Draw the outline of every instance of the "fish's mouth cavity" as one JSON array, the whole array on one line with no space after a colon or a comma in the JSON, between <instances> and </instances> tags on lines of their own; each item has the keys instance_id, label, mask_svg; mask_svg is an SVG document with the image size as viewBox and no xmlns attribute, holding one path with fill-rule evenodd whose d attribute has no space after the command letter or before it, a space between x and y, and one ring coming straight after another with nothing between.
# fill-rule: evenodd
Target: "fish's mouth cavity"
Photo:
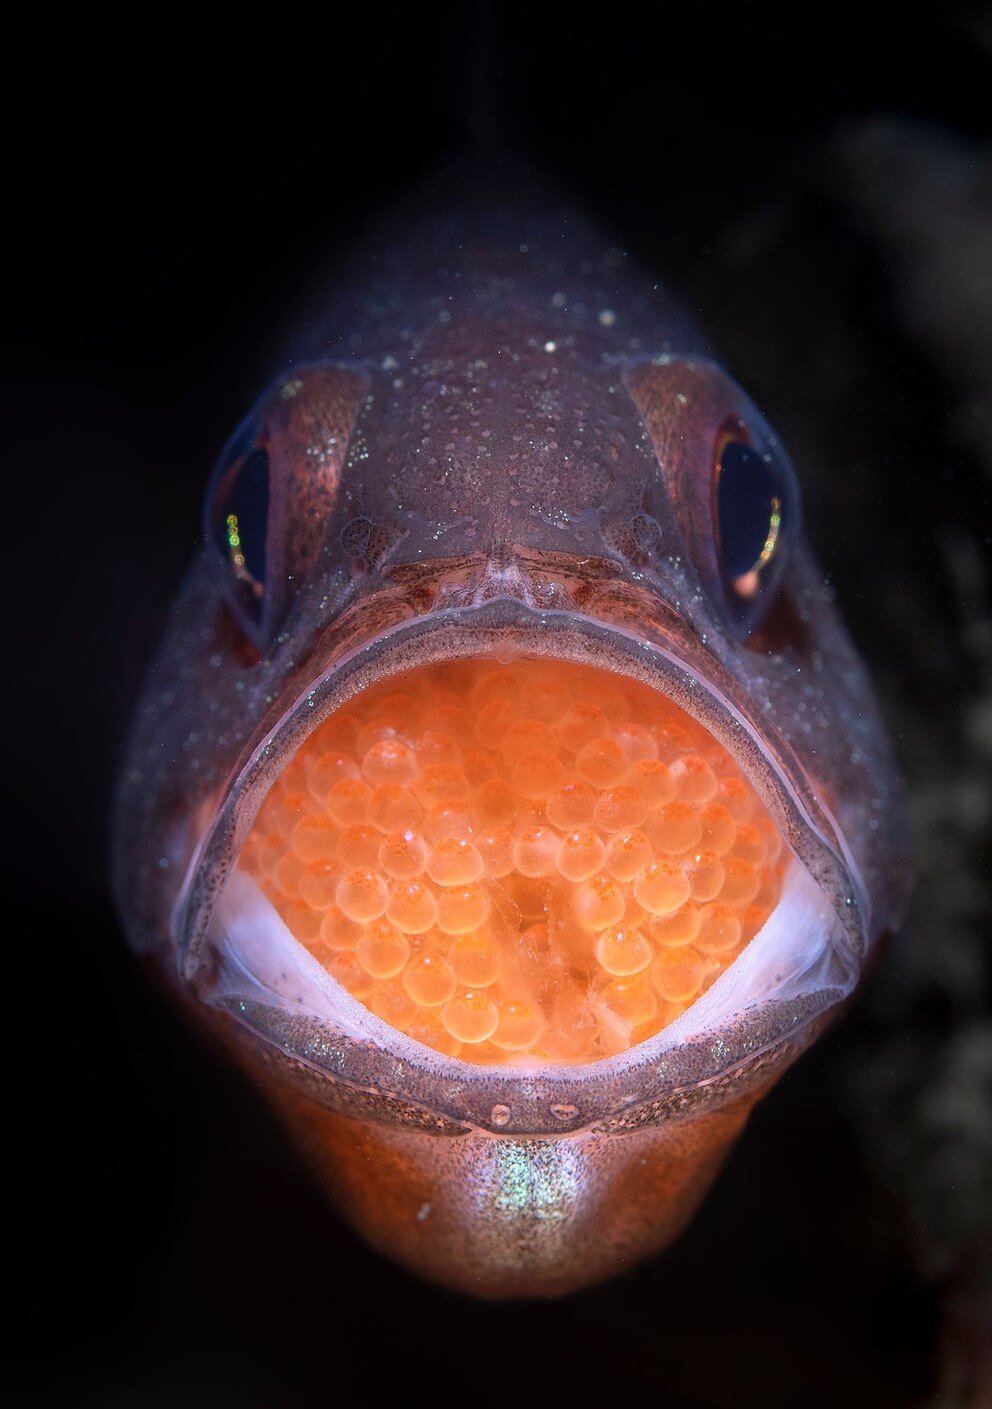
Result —
<instances>
[{"instance_id":1,"label":"fish's mouth cavity","mask_svg":"<svg viewBox=\"0 0 992 1409\"><path fill-rule=\"evenodd\" d=\"M347 1080L368 1081L370 1051L382 1051L386 1086L391 1063L430 1073L432 1106L439 1072L461 1087L470 1062L478 1075L564 1082L601 1068L611 1084L667 1063L678 1080L678 1051L709 1036L715 1067L746 1058L847 995L856 981L864 938L858 881L837 843L817 827L755 727L716 689L684 666L677 651L590 619L501 599L403 622L333 664L301 695L248 759L202 840L174 915L183 972L203 996L311 1064ZM564 985L589 976L592 1011L559 984L552 1000L532 980L550 951ZM450 753L466 718L473 737ZM728 843L727 814L733 815L740 838Z\"/></svg>"}]
</instances>

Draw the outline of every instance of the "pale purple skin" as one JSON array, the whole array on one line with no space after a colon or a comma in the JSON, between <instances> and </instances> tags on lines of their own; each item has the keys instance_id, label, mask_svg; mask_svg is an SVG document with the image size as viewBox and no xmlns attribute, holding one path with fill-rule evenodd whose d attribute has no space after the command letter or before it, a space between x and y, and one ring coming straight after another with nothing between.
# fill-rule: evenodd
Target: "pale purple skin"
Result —
<instances>
[{"instance_id":1,"label":"pale purple skin","mask_svg":"<svg viewBox=\"0 0 992 1409\"><path fill-rule=\"evenodd\" d=\"M757 1098L847 998L876 939L901 918L908 874L902 797L866 675L803 541L792 544L773 606L745 643L729 618L718 569L712 486L715 443L728 418L743 422L756 447L775 448L775 435L662 292L576 217L547 210L427 219L341 280L347 293L317 304L291 361L254 412L271 445L270 566L263 628L253 646L229 606L230 571L208 545L195 561L146 686L127 751L117 818L116 887L132 943L161 967L188 1008L258 1075L335 1199L373 1244L423 1274L480 1295L556 1294L611 1275L668 1242L688 1220ZM267 985L223 969L209 922L212 905L272 779L306 736L340 701L387 673L435 658L510 649L586 661L648 681L700 720L740 762L824 899L827 956L768 995L750 992L740 1010L674 1044L663 1034L608 1062L550 1069L482 1068L439 1056L387 1028L342 994L339 1024L295 1001L292 974Z\"/></svg>"}]
</instances>

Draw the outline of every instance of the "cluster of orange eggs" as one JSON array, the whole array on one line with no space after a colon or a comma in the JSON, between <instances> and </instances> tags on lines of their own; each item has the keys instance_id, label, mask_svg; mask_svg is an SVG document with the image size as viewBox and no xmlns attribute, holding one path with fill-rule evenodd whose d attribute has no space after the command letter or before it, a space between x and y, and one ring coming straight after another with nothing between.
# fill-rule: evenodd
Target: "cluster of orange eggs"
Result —
<instances>
[{"instance_id":1,"label":"cluster of orange eggs","mask_svg":"<svg viewBox=\"0 0 992 1409\"><path fill-rule=\"evenodd\" d=\"M478 1062L587 1062L624 1050L669 1024L728 966L765 921L778 899L785 862L781 837L731 757L684 711L638 682L574 663L524 658L505 665L481 658L424 667L370 688L325 722L307 741L270 791L243 851L240 866L256 880L292 932L341 984L384 1021L440 1052Z\"/></svg>"}]
</instances>

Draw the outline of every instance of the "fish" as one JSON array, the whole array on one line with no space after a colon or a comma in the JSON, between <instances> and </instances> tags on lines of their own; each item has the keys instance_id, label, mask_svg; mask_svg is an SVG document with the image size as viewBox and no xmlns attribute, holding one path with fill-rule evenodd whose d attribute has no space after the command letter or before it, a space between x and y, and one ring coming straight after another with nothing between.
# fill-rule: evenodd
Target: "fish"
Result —
<instances>
[{"instance_id":1,"label":"fish","mask_svg":"<svg viewBox=\"0 0 992 1409\"><path fill-rule=\"evenodd\" d=\"M114 887L129 941L187 1016L257 1083L332 1202L371 1247L427 1280L482 1298L561 1296L615 1276L667 1247L688 1225L759 1100L850 1001L869 962L905 913L910 887L905 808L897 769L869 679L802 531L799 480L782 443L670 292L578 211L530 181L443 182L369 240L306 308L269 384L224 448L206 486L203 537L136 707L119 780L114 822Z\"/></svg>"}]
</instances>

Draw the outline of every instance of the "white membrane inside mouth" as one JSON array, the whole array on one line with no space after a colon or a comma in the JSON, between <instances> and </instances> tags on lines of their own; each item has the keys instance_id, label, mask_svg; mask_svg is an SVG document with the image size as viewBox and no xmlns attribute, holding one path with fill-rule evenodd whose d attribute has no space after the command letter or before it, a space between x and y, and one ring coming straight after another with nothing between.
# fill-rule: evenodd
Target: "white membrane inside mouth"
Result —
<instances>
[{"instance_id":1,"label":"white membrane inside mouth","mask_svg":"<svg viewBox=\"0 0 992 1409\"><path fill-rule=\"evenodd\" d=\"M650 1040L659 1052L719 1029L749 1008L830 989L838 1000L854 990L857 966L847 959L843 928L828 899L794 858L785 873L780 899L765 924L735 960L682 1014ZM251 878L236 866L225 885L211 920L209 939L217 961L210 1001L249 1000L276 1005L319 1020L356 1040L374 1040L383 1045L420 1045L389 1027L347 992L294 937L272 904ZM524 1059L500 1070L530 1070L547 1064Z\"/></svg>"}]
</instances>

